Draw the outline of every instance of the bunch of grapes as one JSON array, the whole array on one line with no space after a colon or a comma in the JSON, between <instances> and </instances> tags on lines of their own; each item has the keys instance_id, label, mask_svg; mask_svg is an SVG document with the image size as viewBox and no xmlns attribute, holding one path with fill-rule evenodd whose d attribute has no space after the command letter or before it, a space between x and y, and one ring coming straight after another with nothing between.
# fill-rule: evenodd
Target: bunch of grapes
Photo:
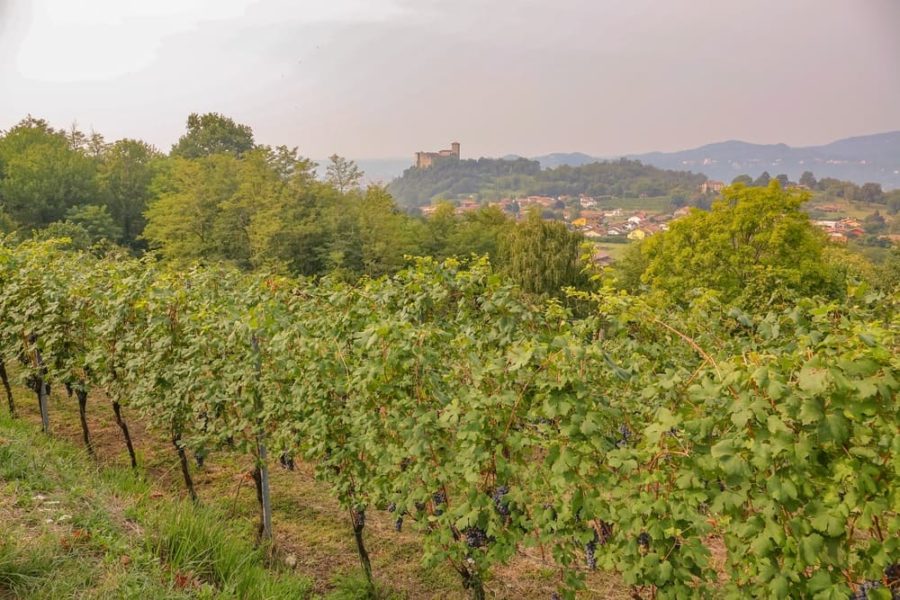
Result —
<instances>
[{"instance_id":1,"label":"bunch of grapes","mask_svg":"<svg viewBox=\"0 0 900 600\"><path fill-rule=\"evenodd\" d=\"M495 508L498 514L503 517L508 517L510 513L508 505L504 500L504 496L509 493L509 489L507 485L502 485L497 487L492 496Z\"/></svg>"},{"instance_id":2,"label":"bunch of grapes","mask_svg":"<svg viewBox=\"0 0 900 600\"><path fill-rule=\"evenodd\" d=\"M596 549L599 538L595 529L593 531L594 535L593 539L586 544L585 547L586 564L589 570L596 570L597 564L595 554Z\"/></svg>"},{"instance_id":3,"label":"bunch of grapes","mask_svg":"<svg viewBox=\"0 0 900 600\"><path fill-rule=\"evenodd\" d=\"M396 532L401 532L402 530L403 522L404 518L402 514L396 518L394 527Z\"/></svg>"},{"instance_id":4,"label":"bunch of grapes","mask_svg":"<svg viewBox=\"0 0 900 600\"><path fill-rule=\"evenodd\" d=\"M616 443L616 447L619 448L627 447L632 436L633 435L630 429L626 424L622 424L618 429L620 435L620 439Z\"/></svg>"},{"instance_id":5,"label":"bunch of grapes","mask_svg":"<svg viewBox=\"0 0 900 600\"><path fill-rule=\"evenodd\" d=\"M477 527L469 527L464 530L466 538L466 543L469 548L479 548L488 544L488 537L485 531Z\"/></svg>"},{"instance_id":6,"label":"bunch of grapes","mask_svg":"<svg viewBox=\"0 0 900 600\"><path fill-rule=\"evenodd\" d=\"M869 600L869 595L868 597L869 592L873 590L882 587L880 583L876 581L866 581L861 584L856 592L851 596L851 600Z\"/></svg>"},{"instance_id":7,"label":"bunch of grapes","mask_svg":"<svg viewBox=\"0 0 900 600\"><path fill-rule=\"evenodd\" d=\"M295 463L292 455L286 453L282 453L280 457L280 465L285 469L289 471L295 471Z\"/></svg>"},{"instance_id":8,"label":"bunch of grapes","mask_svg":"<svg viewBox=\"0 0 900 600\"><path fill-rule=\"evenodd\" d=\"M440 516L444 513L442 509L438 508L446 502L446 498L444 493L442 490L433 494L432 499L435 507L434 512L435 516Z\"/></svg>"},{"instance_id":9,"label":"bunch of grapes","mask_svg":"<svg viewBox=\"0 0 900 600\"><path fill-rule=\"evenodd\" d=\"M608 523L604 521L600 520L599 542L602 546L609 542L612 537L613 533L613 527L612 523Z\"/></svg>"},{"instance_id":10,"label":"bunch of grapes","mask_svg":"<svg viewBox=\"0 0 900 600\"><path fill-rule=\"evenodd\" d=\"M642 532L638 535L637 540L638 547L641 555L646 555L649 551L651 539L650 535L645 532Z\"/></svg>"},{"instance_id":11,"label":"bunch of grapes","mask_svg":"<svg viewBox=\"0 0 900 600\"><path fill-rule=\"evenodd\" d=\"M396 511L396 504L393 502L391 502L388 506L387 508L388 512L392 513Z\"/></svg>"}]
</instances>

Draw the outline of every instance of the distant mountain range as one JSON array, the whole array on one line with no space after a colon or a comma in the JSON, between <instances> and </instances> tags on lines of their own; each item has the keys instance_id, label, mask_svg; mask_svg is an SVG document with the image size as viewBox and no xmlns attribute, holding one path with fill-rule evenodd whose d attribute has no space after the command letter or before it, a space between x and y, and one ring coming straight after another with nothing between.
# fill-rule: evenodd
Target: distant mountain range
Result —
<instances>
[{"instance_id":1,"label":"distant mountain range","mask_svg":"<svg viewBox=\"0 0 900 600\"><path fill-rule=\"evenodd\" d=\"M884 133L846 138L822 146L794 147L783 144L755 144L739 141L729 141L711 144L688 150L627 155L644 163L666 169L700 172L713 179L729 182L737 175L746 174L756 178L765 170L773 177L784 172L795 182L805 170L812 171L817 178L832 177L857 183L878 182L887 190L900 188L900 131ZM388 183L413 164L413 158L356 160L358 164L366 173L365 182ZM595 157L579 152L569 153L555 153L534 157L545 169L564 165L579 166L599 161L614 160L619 157ZM320 171L323 175L327 160L319 160ZM515 159L521 156L511 154L501 158Z\"/></svg>"},{"instance_id":2,"label":"distant mountain range","mask_svg":"<svg viewBox=\"0 0 900 600\"><path fill-rule=\"evenodd\" d=\"M796 181L804 171L812 171L817 178L832 177L857 183L878 182L886 189L900 188L900 131L846 138L822 146L794 147L783 144L762 145L738 141L729 141L711 144L688 150L667 153L657 152L626 156L660 168L700 172L713 179L729 182L737 175L747 174L755 178L766 170L772 176L783 173ZM546 169L564 165L578 166L597 160L607 160L611 158L594 158L582 153L556 153L534 158Z\"/></svg>"}]
</instances>

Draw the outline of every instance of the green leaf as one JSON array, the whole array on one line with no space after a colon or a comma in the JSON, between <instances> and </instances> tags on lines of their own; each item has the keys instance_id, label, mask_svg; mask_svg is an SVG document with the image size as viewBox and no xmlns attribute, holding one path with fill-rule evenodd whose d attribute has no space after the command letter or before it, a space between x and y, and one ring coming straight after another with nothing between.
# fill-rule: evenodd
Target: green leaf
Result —
<instances>
[{"instance_id":1,"label":"green leaf","mask_svg":"<svg viewBox=\"0 0 900 600\"><path fill-rule=\"evenodd\" d=\"M798 376L798 384L801 390L814 394L818 394L824 392L827 387L828 377L828 373L826 369L805 365L801 370Z\"/></svg>"}]
</instances>

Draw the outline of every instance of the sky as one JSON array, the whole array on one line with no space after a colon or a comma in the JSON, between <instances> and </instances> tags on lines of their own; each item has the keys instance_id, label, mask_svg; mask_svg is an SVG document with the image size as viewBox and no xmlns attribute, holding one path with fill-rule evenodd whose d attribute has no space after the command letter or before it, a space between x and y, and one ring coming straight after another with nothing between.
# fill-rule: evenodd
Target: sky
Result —
<instances>
[{"instance_id":1,"label":"sky","mask_svg":"<svg viewBox=\"0 0 900 600\"><path fill-rule=\"evenodd\" d=\"M579 151L598 156L683 149L729 139L800 146L826 143L842 137L900 129L900 0L396 0L0 0L0 129L8 128L28 114L48 119L55 126L98 130L108 139L141 138L167 151L183 132L189 112L219 112L253 127L258 143L296 145L305 156L322 157L335 153L353 158L404 157L461 142L463 157Z\"/></svg>"}]
</instances>

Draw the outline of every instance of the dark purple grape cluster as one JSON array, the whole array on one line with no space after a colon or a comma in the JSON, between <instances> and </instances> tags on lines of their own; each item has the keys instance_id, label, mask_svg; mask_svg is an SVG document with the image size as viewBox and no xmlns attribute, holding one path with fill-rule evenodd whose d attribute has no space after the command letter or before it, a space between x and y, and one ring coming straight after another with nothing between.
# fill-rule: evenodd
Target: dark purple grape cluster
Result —
<instances>
[{"instance_id":1,"label":"dark purple grape cluster","mask_svg":"<svg viewBox=\"0 0 900 600\"><path fill-rule=\"evenodd\" d=\"M446 503L446 498L443 491L439 491L433 494L432 499L435 507L434 512L435 516L441 516L443 513L443 509L439 508L441 506Z\"/></svg>"},{"instance_id":2,"label":"dark purple grape cluster","mask_svg":"<svg viewBox=\"0 0 900 600\"><path fill-rule=\"evenodd\" d=\"M599 544L603 545L607 544L611 539L613 534L613 524L600 520L599 540Z\"/></svg>"},{"instance_id":3,"label":"dark purple grape cluster","mask_svg":"<svg viewBox=\"0 0 900 600\"><path fill-rule=\"evenodd\" d=\"M851 596L851 600L869 600L869 592L875 589L882 587L880 582L874 581L864 581L859 587L855 593Z\"/></svg>"},{"instance_id":4,"label":"dark purple grape cluster","mask_svg":"<svg viewBox=\"0 0 900 600\"><path fill-rule=\"evenodd\" d=\"M599 537L596 530L593 530L593 539L585 544L586 565L590 571L596 570L597 564L595 553Z\"/></svg>"},{"instance_id":5,"label":"dark purple grape cluster","mask_svg":"<svg viewBox=\"0 0 900 600\"><path fill-rule=\"evenodd\" d=\"M286 453L282 453L280 457L280 465L285 469L289 471L295 471L295 463L292 455Z\"/></svg>"},{"instance_id":6,"label":"dark purple grape cluster","mask_svg":"<svg viewBox=\"0 0 900 600\"><path fill-rule=\"evenodd\" d=\"M387 509L389 513L390 512L392 513L396 511L396 504L393 502L392 502L388 505Z\"/></svg>"},{"instance_id":7,"label":"dark purple grape cluster","mask_svg":"<svg viewBox=\"0 0 900 600\"><path fill-rule=\"evenodd\" d=\"M401 532L402 530L403 522L404 518L401 514L395 521L394 527L396 532Z\"/></svg>"},{"instance_id":8,"label":"dark purple grape cluster","mask_svg":"<svg viewBox=\"0 0 900 600\"><path fill-rule=\"evenodd\" d=\"M509 493L509 488L505 485L501 485L495 489L495 490L492 496L496 512L503 517L508 517L510 514L508 504L503 498Z\"/></svg>"},{"instance_id":9,"label":"dark purple grape cluster","mask_svg":"<svg viewBox=\"0 0 900 600\"><path fill-rule=\"evenodd\" d=\"M484 530L477 527L469 527L464 530L467 546L471 548L480 548L488 544L488 537Z\"/></svg>"},{"instance_id":10,"label":"dark purple grape cluster","mask_svg":"<svg viewBox=\"0 0 900 600\"><path fill-rule=\"evenodd\" d=\"M628 446L629 442L633 435L630 429L626 424L619 425L618 431L620 435L620 439L616 443L616 447L621 448Z\"/></svg>"},{"instance_id":11,"label":"dark purple grape cluster","mask_svg":"<svg viewBox=\"0 0 900 600\"><path fill-rule=\"evenodd\" d=\"M651 538L649 534L645 532L641 532L637 537L637 541L638 545L646 548L650 546Z\"/></svg>"}]
</instances>

